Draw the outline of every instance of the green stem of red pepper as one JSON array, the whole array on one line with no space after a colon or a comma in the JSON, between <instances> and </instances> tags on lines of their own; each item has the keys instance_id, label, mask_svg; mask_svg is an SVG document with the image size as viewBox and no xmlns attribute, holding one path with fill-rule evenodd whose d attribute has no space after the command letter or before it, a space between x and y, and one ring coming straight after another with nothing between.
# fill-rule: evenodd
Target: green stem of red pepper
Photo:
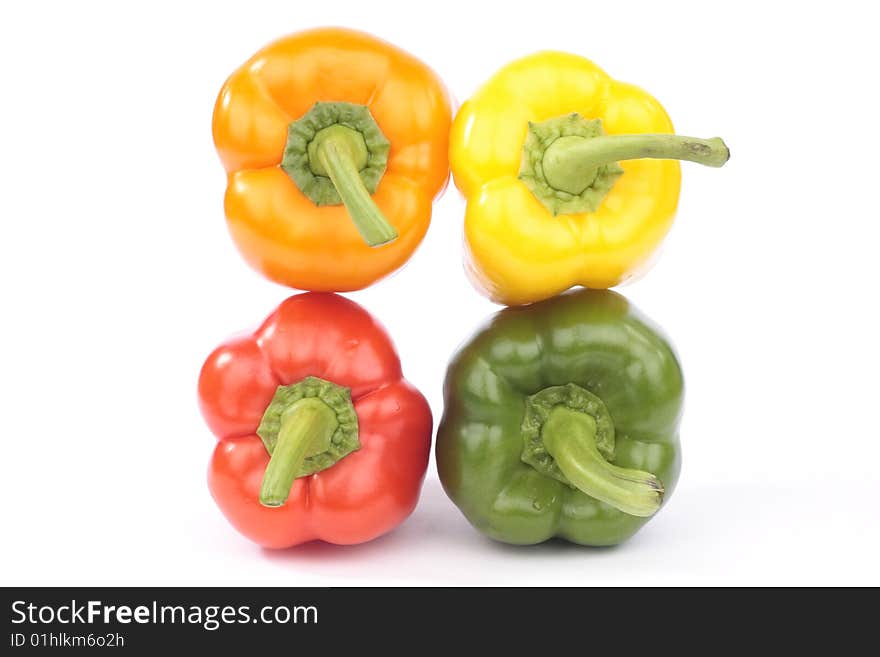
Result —
<instances>
[{"instance_id":1,"label":"green stem of red pepper","mask_svg":"<svg viewBox=\"0 0 880 657\"><path fill-rule=\"evenodd\" d=\"M282 506L287 499L293 483L307 458L327 451L330 445L331 438L338 426L336 413L320 399L311 396L295 402L283 415L276 443L263 477L260 492L260 503L269 507Z\"/></svg>"},{"instance_id":2,"label":"green stem of red pepper","mask_svg":"<svg viewBox=\"0 0 880 657\"><path fill-rule=\"evenodd\" d=\"M357 416L348 389L317 377L308 377L286 386L279 386L264 414L257 432L271 457L263 477L260 493L260 501L264 506L273 507L281 506L286 502L295 479L313 474L332 466L347 455L359 448Z\"/></svg>"}]
</instances>

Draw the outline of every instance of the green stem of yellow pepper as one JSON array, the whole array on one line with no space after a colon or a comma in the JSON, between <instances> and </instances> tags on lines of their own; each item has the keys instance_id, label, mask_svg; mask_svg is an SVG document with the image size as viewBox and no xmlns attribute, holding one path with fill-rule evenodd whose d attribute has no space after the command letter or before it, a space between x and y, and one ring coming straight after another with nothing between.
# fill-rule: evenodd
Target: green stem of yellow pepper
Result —
<instances>
[{"instance_id":1,"label":"green stem of yellow pepper","mask_svg":"<svg viewBox=\"0 0 880 657\"><path fill-rule=\"evenodd\" d=\"M524 144L519 177L542 204L555 215L568 213L595 212L624 171L619 165L619 161L637 159L664 159L687 160L714 167L721 167L730 157L729 149L720 138L704 139L667 134L605 135L600 119L586 119L577 113L573 113L530 124Z\"/></svg>"},{"instance_id":2,"label":"green stem of yellow pepper","mask_svg":"<svg viewBox=\"0 0 880 657\"><path fill-rule=\"evenodd\" d=\"M720 167L727 162L730 156L729 150L721 138L703 139L667 134L635 134L631 135L608 135L591 138L575 136L564 136L556 139L544 152L542 160L544 176L553 188L573 194L580 194L595 181L601 166L624 160L641 159L672 159L689 161L713 167Z\"/></svg>"}]
</instances>

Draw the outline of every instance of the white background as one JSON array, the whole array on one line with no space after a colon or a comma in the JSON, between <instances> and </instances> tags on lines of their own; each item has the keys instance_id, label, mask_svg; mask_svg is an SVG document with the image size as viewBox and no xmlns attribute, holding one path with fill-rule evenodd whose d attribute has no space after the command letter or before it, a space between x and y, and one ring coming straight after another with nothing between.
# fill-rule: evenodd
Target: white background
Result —
<instances>
[{"instance_id":1,"label":"white background","mask_svg":"<svg viewBox=\"0 0 880 657\"><path fill-rule=\"evenodd\" d=\"M399 2L287 2L3 3L0 13L0 332L0 502L2 509L0 583L25 585L726 584L880 584L880 483L878 271L880 200L876 22L864 3L571 2L410 4ZM630 542L616 549L592 550L559 544L523 549L494 544L473 531L440 489L432 461L420 506L399 530L368 545L346 548L315 544L276 553L255 547L229 527L208 495L204 472L214 441L196 409L195 384L202 360L225 335L253 325L290 293L246 268L227 235L222 214L224 176L211 142L210 125L214 96L227 75L266 42L287 32L323 24L343 24L373 32L426 60L442 75L460 102L506 61L540 48L564 49L591 57L615 77L639 84L661 99L682 134L725 137L734 157L721 171L686 164L678 220L653 271L623 292L672 336L685 367L688 395L682 435L685 462L681 482L668 506ZM461 270L462 199L452 187L439 202L426 240L402 272L352 297L380 318L397 342L407 377L427 395L439 420L443 374L450 354L496 307L473 291Z\"/></svg>"}]
</instances>

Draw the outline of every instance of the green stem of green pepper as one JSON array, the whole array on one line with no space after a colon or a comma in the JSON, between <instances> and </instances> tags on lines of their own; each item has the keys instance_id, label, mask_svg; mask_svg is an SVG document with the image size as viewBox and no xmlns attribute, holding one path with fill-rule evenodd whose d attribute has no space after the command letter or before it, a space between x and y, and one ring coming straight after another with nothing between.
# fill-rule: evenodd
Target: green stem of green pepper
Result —
<instances>
[{"instance_id":1,"label":"green stem of green pepper","mask_svg":"<svg viewBox=\"0 0 880 657\"><path fill-rule=\"evenodd\" d=\"M631 515L642 517L651 516L659 509L664 491L662 484L653 474L637 470L618 467L605 460L596 447L596 421L591 415L563 406L557 406L550 413L541 430L541 437L545 447L569 482L584 493Z\"/></svg>"},{"instance_id":2,"label":"green stem of green pepper","mask_svg":"<svg viewBox=\"0 0 880 657\"><path fill-rule=\"evenodd\" d=\"M268 507L278 507L285 503L298 472L307 458L327 451L330 446L331 438L339 425L336 412L320 399L315 397L307 397L295 402L282 415L281 424L271 457L263 477L259 497L261 504Z\"/></svg>"}]
</instances>

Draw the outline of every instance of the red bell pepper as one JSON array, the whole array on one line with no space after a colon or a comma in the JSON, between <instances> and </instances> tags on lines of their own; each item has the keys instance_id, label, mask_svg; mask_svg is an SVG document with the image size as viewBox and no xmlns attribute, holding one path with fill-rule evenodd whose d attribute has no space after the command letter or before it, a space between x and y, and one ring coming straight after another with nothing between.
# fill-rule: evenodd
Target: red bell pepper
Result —
<instances>
[{"instance_id":1,"label":"red bell pepper","mask_svg":"<svg viewBox=\"0 0 880 657\"><path fill-rule=\"evenodd\" d=\"M341 545L368 541L397 527L415 508L428 462L432 429L431 411L423 396L403 378L399 359L387 333L361 306L335 294L307 293L286 299L254 333L225 341L207 358L199 378L199 401L204 418L219 441L213 453L208 476L210 492L229 521L243 534L264 547L282 548L317 539Z\"/></svg>"}]
</instances>

